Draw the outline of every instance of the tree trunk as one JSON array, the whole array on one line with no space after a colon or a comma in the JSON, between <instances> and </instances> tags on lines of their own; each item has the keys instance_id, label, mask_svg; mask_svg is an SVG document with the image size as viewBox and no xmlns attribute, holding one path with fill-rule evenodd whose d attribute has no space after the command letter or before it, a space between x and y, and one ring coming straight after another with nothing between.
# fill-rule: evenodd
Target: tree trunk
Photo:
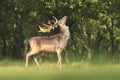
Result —
<instances>
[{"instance_id":1,"label":"tree trunk","mask_svg":"<svg viewBox=\"0 0 120 80\"><path fill-rule=\"evenodd\" d=\"M111 17L109 20L108 29L109 27L110 40L110 51L112 57L114 53L114 38L113 25L113 19Z\"/></svg>"}]
</instances>

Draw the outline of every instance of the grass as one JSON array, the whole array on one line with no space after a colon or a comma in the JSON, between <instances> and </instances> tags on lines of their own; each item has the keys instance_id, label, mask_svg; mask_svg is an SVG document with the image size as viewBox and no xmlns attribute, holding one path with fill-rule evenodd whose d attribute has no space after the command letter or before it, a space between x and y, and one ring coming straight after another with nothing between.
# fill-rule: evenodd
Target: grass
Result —
<instances>
[{"instance_id":1,"label":"grass","mask_svg":"<svg viewBox=\"0 0 120 80\"><path fill-rule=\"evenodd\" d=\"M7 79L12 80L120 80L120 64L104 64L99 65L86 62L75 62L63 63L62 65L62 69L60 72L56 67L56 63L54 62L45 62L41 63L41 65L38 69L34 63L30 63L28 68L24 68L24 63L25 63L24 61L10 60L6 59L8 60L4 60L0 61L0 80L9 80Z\"/></svg>"}]
</instances>

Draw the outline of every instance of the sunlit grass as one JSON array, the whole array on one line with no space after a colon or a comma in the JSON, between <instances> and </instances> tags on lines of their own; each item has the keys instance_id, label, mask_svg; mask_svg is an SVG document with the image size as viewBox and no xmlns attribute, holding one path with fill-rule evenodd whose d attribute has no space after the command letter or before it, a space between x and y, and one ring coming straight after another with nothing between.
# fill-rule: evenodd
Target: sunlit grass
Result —
<instances>
[{"instance_id":1,"label":"sunlit grass","mask_svg":"<svg viewBox=\"0 0 120 80\"><path fill-rule=\"evenodd\" d=\"M39 68L34 64L36 63L31 62L28 67L29 68L24 68L25 61L24 63L24 61L8 60L2 60L4 61L0 61L0 80L19 80L17 79L22 80L118 80L116 79L120 80L120 64L109 64L99 65L95 65L91 63L85 62L75 62L63 63L62 65L62 69L60 72L56 67L56 62L46 62L40 63L40 67Z\"/></svg>"}]
</instances>

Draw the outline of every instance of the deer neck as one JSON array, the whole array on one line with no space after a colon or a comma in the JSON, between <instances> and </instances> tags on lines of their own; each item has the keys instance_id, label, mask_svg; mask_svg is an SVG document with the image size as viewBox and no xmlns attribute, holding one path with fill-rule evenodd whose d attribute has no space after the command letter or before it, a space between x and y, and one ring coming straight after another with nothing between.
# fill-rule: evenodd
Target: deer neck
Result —
<instances>
[{"instance_id":1,"label":"deer neck","mask_svg":"<svg viewBox=\"0 0 120 80\"><path fill-rule=\"evenodd\" d=\"M68 40L70 38L70 34L69 27L65 25L60 25L60 32L63 36L65 40L66 38Z\"/></svg>"}]
</instances>

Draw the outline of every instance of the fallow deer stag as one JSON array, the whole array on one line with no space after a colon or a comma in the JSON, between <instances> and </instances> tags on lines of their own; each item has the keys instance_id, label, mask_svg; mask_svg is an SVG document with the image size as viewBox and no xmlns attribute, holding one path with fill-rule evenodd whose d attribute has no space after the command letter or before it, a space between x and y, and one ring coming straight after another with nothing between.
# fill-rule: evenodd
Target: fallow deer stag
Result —
<instances>
[{"instance_id":1,"label":"fallow deer stag","mask_svg":"<svg viewBox=\"0 0 120 80\"><path fill-rule=\"evenodd\" d=\"M38 67L39 65L37 60L37 56L35 55L37 55L41 52L56 52L57 54L58 59L57 66L60 70L61 68L61 53L64 49L65 51L65 49L67 45L67 43L70 37L70 33L68 25L67 27L66 24L67 16L64 16L64 17L58 20L56 20L58 19L54 17L55 21L53 25L51 26L54 27L54 28L59 26L60 27L60 31L59 34L56 34L52 36L43 36L31 37L28 41L31 48L31 51L27 53L26 54L26 62L25 67L29 66L28 65L29 57L33 55L35 56L33 58L34 60Z\"/></svg>"}]
</instances>

